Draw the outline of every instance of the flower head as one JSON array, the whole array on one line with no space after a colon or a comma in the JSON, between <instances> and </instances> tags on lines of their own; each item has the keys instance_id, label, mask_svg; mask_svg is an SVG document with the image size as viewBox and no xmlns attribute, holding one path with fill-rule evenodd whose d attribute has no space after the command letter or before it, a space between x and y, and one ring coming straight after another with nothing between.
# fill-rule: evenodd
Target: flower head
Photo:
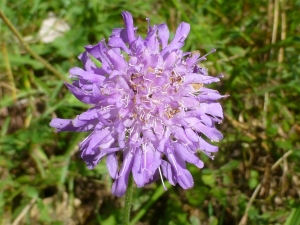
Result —
<instances>
[{"instance_id":1,"label":"flower head","mask_svg":"<svg viewBox=\"0 0 300 225\"><path fill-rule=\"evenodd\" d=\"M181 49L190 30L190 25L184 22L180 24L171 42L169 44L169 30L165 23L148 27L147 37L144 39L136 33L131 13L125 11L122 14L126 27L114 29L107 43L103 40L93 46L86 46L85 51L79 57L83 64L83 69L77 67L70 69L70 77L77 79L71 84L66 84L69 89L75 97L84 103L92 105L90 109L79 115L73 120L56 118L51 121L50 125L60 131L92 132L79 144L82 158L91 170L105 157L110 176L115 180L112 189L113 195L122 196L126 190L129 176L131 172L137 186L141 187L158 179L165 177L172 185L179 184L184 190L193 186L193 177L186 168L186 162L193 164L199 168L203 168L203 163L196 154L200 151L212 158L218 148L208 143L205 139L216 141L222 140L222 135L215 127L215 122L220 123L223 118L222 106L215 100L225 97L214 90L205 87L206 84L219 81L219 79L208 75L206 69L199 67L198 63L206 58L197 52L184 53ZM123 160L122 164L118 170L118 154ZM97 65L97 61L101 62L101 66Z\"/></svg>"}]
</instances>

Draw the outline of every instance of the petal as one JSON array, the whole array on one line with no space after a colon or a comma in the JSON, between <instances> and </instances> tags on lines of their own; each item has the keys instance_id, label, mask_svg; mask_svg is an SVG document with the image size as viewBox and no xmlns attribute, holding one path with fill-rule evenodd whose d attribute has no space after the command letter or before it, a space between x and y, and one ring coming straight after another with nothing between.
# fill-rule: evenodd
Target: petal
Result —
<instances>
[{"instance_id":1,"label":"petal","mask_svg":"<svg viewBox=\"0 0 300 225\"><path fill-rule=\"evenodd\" d=\"M167 53L174 51L172 50L177 50L182 48L184 45L184 43L182 42L175 42L177 43L170 44L161 51L161 55L163 56Z\"/></svg>"},{"instance_id":2,"label":"petal","mask_svg":"<svg viewBox=\"0 0 300 225\"><path fill-rule=\"evenodd\" d=\"M195 117L186 117L188 118L184 118L184 120L187 124L187 127L193 127L202 122L197 118Z\"/></svg>"},{"instance_id":3,"label":"petal","mask_svg":"<svg viewBox=\"0 0 300 225\"><path fill-rule=\"evenodd\" d=\"M118 143L120 148L124 148L125 146L125 130L124 132L120 132L118 135Z\"/></svg>"},{"instance_id":4,"label":"petal","mask_svg":"<svg viewBox=\"0 0 300 225\"><path fill-rule=\"evenodd\" d=\"M215 77L204 75L206 76L202 75L201 75L197 73L191 73L186 76L185 75L184 84L198 83L207 84L209 84L215 82L221 81L220 80L220 79Z\"/></svg>"},{"instance_id":5,"label":"petal","mask_svg":"<svg viewBox=\"0 0 300 225\"><path fill-rule=\"evenodd\" d=\"M176 178L177 181L182 188L187 189L193 186L194 182L193 181L192 175L190 173L186 168L184 159L183 159L175 154L174 155L171 149L168 149L168 151L166 154L166 155L174 170Z\"/></svg>"},{"instance_id":6,"label":"petal","mask_svg":"<svg viewBox=\"0 0 300 225\"><path fill-rule=\"evenodd\" d=\"M123 10L122 15L125 25L127 36L127 37L129 44L133 42L135 40L134 27L132 15L128 12Z\"/></svg>"},{"instance_id":7,"label":"petal","mask_svg":"<svg viewBox=\"0 0 300 225\"><path fill-rule=\"evenodd\" d=\"M86 46L85 48L88 53L92 55L95 59L99 60L102 64L102 69L107 73L109 73L111 69L110 68L110 64L109 66L108 60L105 54L105 53L108 49L106 45L104 39L94 46Z\"/></svg>"},{"instance_id":8,"label":"petal","mask_svg":"<svg viewBox=\"0 0 300 225\"><path fill-rule=\"evenodd\" d=\"M99 75L100 74L95 74L95 71L92 70L86 71L78 67L74 67L69 70L70 76L71 78L75 78L84 79L93 83L100 83L100 84L105 80L105 76Z\"/></svg>"},{"instance_id":9,"label":"petal","mask_svg":"<svg viewBox=\"0 0 300 225\"><path fill-rule=\"evenodd\" d=\"M94 62L92 61L88 55L88 54L85 50L85 52L79 55L78 58L78 59L82 61L83 65L85 70L90 70L94 68L96 68L96 66Z\"/></svg>"},{"instance_id":10,"label":"petal","mask_svg":"<svg viewBox=\"0 0 300 225\"><path fill-rule=\"evenodd\" d=\"M106 54L109 59L115 70L118 70L123 72L126 71L127 67L128 67L126 62L122 56L121 58L121 55L116 53L114 50L111 49L107 51Z\"/></svg>"},{"instance_id":11,"label":"petal","mask_svg":"<svg viewBox=\"0 0 300 225\"><path fill-rule=\"evenodd\" d=\"M193 129L189 128L185 128L185 131L186 135L190 141L191 140L193 142L197 142L199 137L198 135Z\"/></svg>"},{"instance_id":12,"label":"petal","mask_svg":"<svg viewBox=\"0 0 300 225\"><path fill-rule=\"evenodd\" d=\"M215 117L219 117L219 118L223 119L223 110L220 104L221 103L209 103L207 108L206 113Z\"/></svg>"},{"instance_id":13,"label":"petal","mask_svg":"<svg viewBox=\"0 0 300 225\"><path fill-rule=\"evenodd\" d=\"M104 155L101 157L99 157L99 152L97 153L85 155L82 156L82 158L85 162L86 164L88 169L93 169L100 161L105 155Z\"/></svg>"},{"instance_id":14,"label":"petal","mask_svg":"<svg viewBox=\"0 0 300 225\"><path fill-rule=\"evenodd\" d=\"M217 142L222 139L223 139L223 136L221 132L214 128L210 127L207 126L201 123L199 123L192 128L199 132L200 132L207 136L211 141L217 141Z\"/></svg>"},{"instance_id":15,"label":"petal","mask_svg":"<svg viewBox=\"0 0 300 225\"><path fill-rule=\"evenodd\" d=\"M192 187L193 187L194 183L193 178L190 172L186 169L182 169L180 174L177 177L178 182L180 186L184 189L188 189Z\"/></svg>"},{"instance_id":16,"label":"petal","mask_svg":"<svg viewBox=\"0 0 300 225\"><path fill-rule=\"evenodd\" d=\"M177 183L177 180L175 175L171 164L164 160L162 160L161 163L161 167L163 175L164 175L171 185L172 184L174 187Z\"/></svg>"},{"instance_id":17,"label":"petal","mask_svg":"<svg viewBox=\"0 0 300 225\"><path fill-rule=\"evenodd\" d=\"M186 64L188 68L192 67L193 66L197 63L197 59L199 58L200 54L198 51L193 51L190 56L186 59Z\"/></svg>"},{"instance_id":18,"label":"petal","mask_svg":"<svg viewBox=\"0 0 300 225\"><path fill-rule=\"evenodd\" d=\"M130 153L128 153L127 156L126 156L121 168L119 177L116 180L113 184L112 189L112 194L119 197L123 196L125 194L128 184L128 180L132 166L133 160L133 155Z\"/></svg>"},{"instance_id":19,"label":"petal","mask_svg":"<svg viewBox=\"0 0 300 225\"><path fill-rule=\"evenodd\" d=\"M141 187L145 185L144 177L143 176L141 163L142 161L142 152L140 148L139 150L135 152L134 161L132 169L133 177L135 182L137 186L137 187Z\"/></svg>"},{"instance_id":20,"label":"petal","mask_svg":"<svg viewBox=\"0 0 300 225\"><path fill-rule=\"evenodd\" d=\"M164 60L165 62L165 69L169 68L169 67L173 68L174 64L178 59L178 57L176 53L177 52L171 52L171 53L167 55L166 59Z\"/></svg>"},{"instance_id":21,"label":"petal","mask_svg":"<svg viewBox=\"0 0 300 225\"><path fill-rule=\"evenodd\" d=\"M78 119L81 120L89 120L96 119L98 117L97 112L99 109L98 107L94 107L89 109L85 112L84 112L78 116Z\"/></svg>"},{"instance_id":22,"label":"petal","mask_svg":"<svg viewBox=\"0 0 300 225\"><path fill-rule=\"evenodd\" d=\"M204 164L195 154L190 152L186 147L181 144L177 143L173 144L177 158L179 157L183 159L185 161L195 165L196 166L201 169L202 167L203 169Z\"/></svg>"},{"instance_id":23,"label":"petal","mask_svg":"<svg viewBox=\"0 0 300 225\"><path fill-rule=\"evenodd\" d=\"M73 131L77 129L72 125L72 120L68 119L65 119L55 118L51 120L50 125L52 127L57 129L57 131Z\"/></svg>"},{"instance_id":24,"label":"petal","mask_svg":"<svg viewBox=\"0 0 300 225\"><path fill-rule=\"evenodd\" d=\"M94 149L104 142L110 143L108 144L111 145L111 141L114 141L111 136L111 131L108 129L107 128L100 130L95 130L92 134L91 132L90 136L80 143L79 146L82 151L82 155L87 154L92 154L94 151ZM109 136L110 141L108 142L106 141ZM106 146L106 148L108 147L110 146Z\"/></svg>"},{"instance_id":25,"label":"petal","mask_svg":"<svg viewBox=\"0 0 300 225\"><path fill-rule=\"evenodd\" d=\"M164 23L159 25L158 24L157 30L158 28L158 36L160 40L162 47L163 50L168 44L169 34L169 30L166 24Z\"/></svg>"},{"instance_id":26,"label":"petal","mask_svg":"<svg viewBox=\"0 0 300 225\"><path fill-rule=\"evenodd\" d=\"M193 178L190 172L186 169L186 165L185 161L182 158L178 157L175 153L174 157L176 162L176 166L178 171L177 175L177 179L178 183L182 188L187 189L193 187L194 183Z\"/></svg>"},{"instance_id":27,"label":"petal","mask_svg":"<svg viewBox=\"0 0 300 225\"><path fill-rule=\"evenodd\" d=\"M188 23L182 22L177 29L174 37L170 44L176 43L179 42L184 42L184 41L187 37L189 33L190 29L190 25Z\"/></svg>"},{"instance_id":28,"label":"petal","mask_svg":"<svg viewBox=\"0 0 300 225\"><path fill-rule=\"evenodd\" d=\"M50 125L51 127L56 128L56 131L59 132L66 131L83 132L92 131L95 127L95 123L94 121L90 121L79 127L75 127L73 124L73 120L65 119L55 118L51 120Z\"/></svg>"},{"instance_id":29,"label":"petal","mask_svg":"<svg viewBox=\"0 0 300 225\"><path fill-rule=\"evenodd\" d=\"M187 144L192 144L190 140L187 137L185 131L184 133L184 129L178 126L175 127L174 125L173 130L173 134L175 138Z\"/></svg>"},{"instance_id":30,"label":"petal","mask_svg":"<svg viewBox=\"0 0 300 225\"><path fill-rule=\"evenodd\" d=\"M195 98L195 97L191 95L191 96L186 97L182 97L181 99L182 103L183 104L185 108L197 108L200 104L199 100Z\"/></svg>"},{"instance_id":31,"label":"petal","mask_svg":"<svg viewBox=\"0 0 300 225\"><path fill-rule=\"evenodd\" d=\"M218 100L222 98L227 97L227 95L220 95L218 91L210 89L203 87L202 87L199 95L198 96L200 101L203 101L201 102L208 100L213 101Z\"/></svg>"},{"instance_id":32,"label":"petal","mask_svg":"<svg viewBox=\"0 0 300 225\"><path fill-rule=\"evenodd\" d=\"M113 37L108 40L108 44L110 47L117 48L121 48L122 50L128 54L130 54L130 51L124 42L122 38L118 37Z\"/></svg>"},{"instance_id":33,"label":"petal","mask_svg":"<svg viewBox=\"0 0 300 225\"><path fill-rule=\"evenodd\" d=\"M110 175L113 179L115 179L117 175L118 163L116 156L116 154L114 153L109 153L111 154L107 154L106 160L106 164Z\"/></svg>"},{"instance_id":34,"label":"petal","mask_svg":"<svg viewBox=\"0 0 300 225\"><path fill-rule=\"evenodd\" d=\"M202 118L200 119L203 124L207 126L212 127L214 126L214 121L213 123L212 117L205 114L204 114L200 116Z\"/></svg>"},{"instance_id":35,"label":"petal","mask_svg":"<svg viewBox=\"0 0 300 225\"><path fill-rule=\"evenodd\" d=\"M199 148L201 151L208 152L216 152L218 151L218 147L210 144L208 143L200 137L199 138Z\"/></svg>"},{"instance_id":36,"label":"petal","mask_svg":"<svg viewBox=\"0 0 300 225\"><path fill-rule=\"evenodd\" d=\"M144 43L145 41L145 46L153 52L155 53L158 52L159 48L159 44L157 39L156 36L156 29L154 29L154 30L148 33L147 38L146 36Z\"/></svg>"}]
</instances>

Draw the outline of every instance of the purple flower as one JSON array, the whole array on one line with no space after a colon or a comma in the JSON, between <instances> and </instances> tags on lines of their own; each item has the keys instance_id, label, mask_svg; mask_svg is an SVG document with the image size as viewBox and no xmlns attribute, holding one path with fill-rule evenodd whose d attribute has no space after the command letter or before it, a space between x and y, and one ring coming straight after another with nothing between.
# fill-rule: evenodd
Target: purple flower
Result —
<instances>
[{"instance_id":1,"label":"purple flower","mask_svg":"<svg viewBox=\"0 0 300 225\"><path fill-rule=\"evenodd\" d=\"M190 30L190 25L184 22L180 24L171 42L169 43L169 30L165 23L148 27L148 33L145 39L137 35L132 16L129 12L124 11L122 15L125 23L125 28L115 28L107 43L103 40L93 46L85 46L86 51L78 57L83 63L83 69L77 67L70 69L70 77L77 79L71 84L66 84L74 96L84 103L92 105L90 109L73 119L53 119L49 125L60 131L92 132L80 144L81 156L89 169L93 168L105 157L110 176L115 180L112 189L113 195L122 196L126 190L129 176L131 171L137 187L141 187L158 179L164 177L173 185L179 184L182 188L186 189L193 186L193 177L186 167L186 162L193 164L199 168L203 168L203 162L198 158L197 153L202 152L213 159L213 154L219 150L205 140L218 141L224 137L215 127L215 122L220 123L223 118L222 106L215 101L223 97L218 92L203 86L215 82L219 82L219 78L208 76L206 69L197 66L200 61L205 60L205 56L200 57L198 52L185 53L181 50ZM118 170L118 160L120 156L124 161Z\"/></svg>"}]
</instances>

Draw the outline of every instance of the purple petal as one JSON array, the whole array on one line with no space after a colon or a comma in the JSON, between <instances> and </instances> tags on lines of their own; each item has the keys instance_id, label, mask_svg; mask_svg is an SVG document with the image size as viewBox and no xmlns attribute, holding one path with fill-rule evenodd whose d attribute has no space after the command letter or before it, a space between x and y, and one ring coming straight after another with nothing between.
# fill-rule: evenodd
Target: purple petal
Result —
<instances>
[{"instance_id":1,"label":"purple petal","mask_svg":"<svg viewBox=\"0 0 300 225\"><path fill-rule=\"evenodd\" d=\"M133 155L130 153L128 153L123 162L121 169L119 173L119 177L117 178L113 184L112 189L112 194L119 197L123 196L125 194L128 184L128 180L133 161Z\"/></svg>"},{"instance_id":2,"label":"purple petal","mask_svg":"<svg viewBox=\"0 0 300 225\"><path fill-rule=\"evenodd\" d=\"M105 52L109 49L105 46L105 42L103 40L94 46L86 46L85 48L87 52L102 63L102 69L107 73L109 73L111 69L110 68L110 64L109 66L107 58L105 54Z\"/></svg>"},{"instance_id":3,"label":"purple petal","mask_svg":"<svg viewBox=\"0 0 300 225\"><path fill-rule=\"evenodd\" d=\"M56 128L57 133L58 132L67 131L84 132L91 131L93 130L95 126L95 122L94 121L90 121L79 127L75 127L73 124L72 120L66 119L55 118L51 120L50 125L51 127Z\"/></svg>"},{"instance_id":4,"label":"purple petal","mask_svg":"<svg viewBox=\"0 0 300 225\"><path fill-rule=\"evenodd\" d=\"M123 57L122 57L113 50L111 49L107 51L106 54L109 59L111 63L114 67L115 70L123 71L124 72L127 68L127 64Z\"/></svg>"},{"instance_id":5,"label":"purple petal","mask_svg":"<svg viewBox=\"0 0 300 225\"><path fill-rule=\"evenodd\" d=\"M93 70L87 71L84 70L78 67L75 67L69 70L70 76L70 77L75 78L85 79L86 80L95 83L99 83L101 84L105 79L105 77L101 75L97 74L95 74Z\"/></svg>"},{"instance_id":6,"label":"purple petal","mask_svg":"<svg viewBox=\"0 0 300 225\"><path fill-rule=\"evenodd\" d=\"M180 140L185 143L187 144L191 144L191 142L187 137L185 131L184 133L184 129L178 126L175 127L174 125L173 131L174 137L179 140Z\"/></svg>"},{"instance_id":7,"label":"purple petal","mask_svg":"<svg viewBox=\"0 0 300 225\"><path fill-rule=\"evenodd\" d=\"M186 97L182 97L181 99L182 103L183 104L185 108L195 108L199 106L200 104L200 103L195 97L191 95L191 96Z\"/></svg>"},{"instance_id":8,"label":"purple petal","mask_svg":"<svg viewBox=\"0 0 300 225\"><path fill-rule=\"evenodd\" d=\"M116 48L120 48L125 52L128 54L130 54L130 50L129 49L124 42L124 40L122 38L118 37L113 37L108 40L108 45L111 47Z\"/></svg>"},{"instance_id":9,"label":"purple petal","mask_svg":"<svg viewBox=\"0 0 300 225\"><path fill-rule=\"evenodd\" d=\"M165 54L170 52L174 50L177 50L183 47L184 45L184 43L182 42L178 42L170 44L161 51L161 55L164 56Z\"/></svg>"},{"instance_id":10,"label":"purple petal","mask_svg":"<svg viewBox=\"0 0 300 225\"><path fill-rule=\"evenodd\" d=\"M191 140L193 142L197 142L199 137L198 134L196 134L194 130L190 128L185 128L185 131L186 135L190 141Z\"/></svg>"},{"instance_id":11,"label":"purple petal","mask_svg":"<svg viewBox=\"0 0 300 225\"><path fill-rule=\"evenodd\" d=\"M219 118L223 119L223 111L221 106L220 103L214 102L216 103L209 103L207 109L206 113L211 115L215 117L219 117Z\"/></svg>"},{"instance_id":12,"label":"purple petal","mask_svg":"<svg viewBox=\"0 0 300 225\"><path fill-rule=\"evenodd\" d=\"M175 143L174 146L176 151L175 152L177 156L177 158L179 157L188 162L195 165L196 166L201 169L202 167L203 169L204 164L195 154L190 152L187 148L182 145L178 143Z\"/></svg>"},{"instance_id":13,"label":"purple petal","mask_svg":"<svg viewBox=\"0 0 300 225\"><path fill-rule=\"evenodd\" d=\"M177 29L174 37L170 44L176 43L179 42L184 42L184 41L187 37L189 33L190 29L190 25L188 23L182 22Z\"/></svg>"},{"instance_id":14,"label":"purple petal","mask_svg":"<svg viewBox=\"0 0 300 225\"><path fill-rule=\"evenodd\" d=\"M145 46L153 52L155 53L158 52L159 48L158 41L156 37L156 29L148 33L147 37L145 39Z\"/></svg>"},{"instance_id":15,"label":"purple petal","mask_svg":"<svg viewBox=\"0 0 300 225\"><path fill-rule=\"evenodd\" d=\"M177 177L178 182L180 186L184 189L188 189L192 187L193 187L194 183L193 178L190 172L186 169L182 169L180 174Z\"/></svg>"},{"instance_id":16,"label":"purple petal","mask_svg":"<svg viewBox=\"0 0 300 225\"><path fill-rule=\"evenodd\" d=\"M197 51L193 52L192 51L190 58L189 56L186 60L186 64L188 68L189 68L196 64L197 62L198 57L199 59L200 53Z\"/></svg>"},{"instance_id":17,"label":"purple petal","mask_svg":"<svg viewBox=\"0 0 300 225\"><path fill-rule=\"evenodd\" d=\"M143 151L139 150L135 152L134 161L132 169L132 172L134 180L137 186L137 187L141 187L145 185L144 177L143 176L141 163L142 159L142 152Z\"/></svg>"},{"instance_id":18,"label":"purple petal","mask_svg":"<svg viewBox=\"0 0 300 225\"><path fill-rule=\"evenodd\" d=\"M106 160L106 164L110 175L114 180L117 176L117 174L118 164L117 159L115 153L109 153L111 154L107 154Z\"/></svg>"},{"instance_id":19,"label":"purple petal","mask_svg":"<svg viewBox=\"0 0 300 225\"><path fill-rule=\"evenodd\" d=\"M85 52L79 55L78 58L78 59L82 61L83 65L85 70L90 70L94 68L96 68L96 66L93 61L92 61L88 55L88 54L85 50Z\"/></svg>"},{"instance_id":20,"label":"purple petal","mask_svg":"<svg viewBox=\"0 0 300 225\"><path fill-rule=\"evenodd\" d=\"M210 127L203 125L205 124L199 123L197 125L193 127L196 131L200 132L207 136L211 141L215 141L217 142L222 139L223 139L223 136L217 129Z\"/></svg>"},{"instance_id":21,"label":"purple petal","mask_svg":"<svg viewBox=\"0 0 300 225\"><path fill-rule=\"evenodd\" d=\"M135 40L134 27L132 15L128 12L127 11L123 11L122 14L123 19L125 24L127 36L128 42L130 44Z\"/></svg>"},{"instance_id":22,"label":"purple petal","mask_svg":"<svg viewBox=\"0 0 300 225\"><path fill-rule=\"evenodd\" d=\"M172 184L174 187L177 183L177 180L172 167L171 164L164 160L162 160L161 163L161 167L163 175L164 175L171 185Z\"/></svg>"},{"instance_id":23,"label":"purple petal","mask_svg":"<svg viewBox=\"0 0 300 225\"><path fill-rule=\"evenodd\" d=\"M95 154L90 154L82 156L82 158L85 162L87 166L88 169L93 169L99 162L104 156L104 155L101 157L99 157L99 153L93 153Z\"/></svg>"},{"instance_id":24,"label":"purple petal","mask_svg":"<svg viewBox=\"0 0 300 225\"><path fill-rule=\"evenodd\" d=\"M158 28L158 36L160 40L162 47L163 50L168 44L169 34L169 30L166 24L164 23L159 25L158 24L157 30Z\"/></svg>"},{"instance_id":25,"label":"purple petal","mask_svg":"<svg viewBox=\"0 0 300 225\"><path fill-rule=\"evenodd\" d=\"M168 55L164 61L165 61L165 68L173 67L174 63L178 60L178 57L176 53L174 52L172 52L169 54Z\"/></svg>"},{"instance_id":26,"label":"purple petal","mask_svg":"<svg viewBox=\"0 0 300 225\"><path fill-rule=\"evenodd\" d=\"M216 152L218 151L218 147L210 144L208 143L200 137L199 138L199 149L206 152Z\"/></svg>"},{"instance_id":27,"label":"purple petal","mask_svg":"<svg viewBox=\"0 0 300 225\"><path fill-rule=\"evenodd\" d=\"M104 129L102 130L96 130L92 133L90 134L88 138L87 138L79 144L80 149L82 150L82 154L81 155L93 154L94 151L96 147L97 147L104 142L110 143L111 145L111 142L107 142L106 139L109 135L110 139L111 141L111 135L110 137L111 131L108 129ZM108 145L107 147L109 147Z\"/></svg>"},{"instance_id":28,"label":"purple petal","mask_svg":"<svg viewBox=\"0 0 300 225\"><path fill-rule=\"evenodd\" d=\"M203 87L202 86L200 94L197 96L199 96L199 100L202 102L208 100L213 101L218 100L222 98L227 97L227 95L220 95L218 91L210 89Z\"/></svg>"},{"instance_id":29,"label":"purple petal","mask_svg":"<svg viewBox=\"0 0 300 225\"><path fill-rule=\"evenodd\" d=\"M218 82L219 80L220 79L215 77L209 76L207 76L201 75L197 73L190 73L189 75L185 77L184 84L199 83L205 84L209 84L214 82Z\"/></svg>"}]
</instances>

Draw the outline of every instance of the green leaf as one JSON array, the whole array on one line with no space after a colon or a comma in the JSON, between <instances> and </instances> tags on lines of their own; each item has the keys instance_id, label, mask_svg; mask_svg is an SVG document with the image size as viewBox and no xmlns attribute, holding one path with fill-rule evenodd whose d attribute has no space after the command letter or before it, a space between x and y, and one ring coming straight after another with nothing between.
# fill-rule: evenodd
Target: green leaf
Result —
<instances>
[{"instance_id":1,"label":"green leaf","mask_svg":"<svg viewBox=\"0 0 300 225\"><path fill-rule=\"evenodd\" d=\"M230 160L227 164L223 165L220 169L220 171L225 172L229 172L235 169L239 166L240 162L241 161L234 160Z\"/></svg>"},{"instance_id":2,"label":"green leaf","mask_svg":"<svg viewBox=\"0 0 300 225\"><path fill-rule=\"evenodd\" d=\"M28 187L25 187L23 191L24 193L25 194L31 198L37 198L39 196L39 192L38 191L35 187L30 186L26 186Z\"/></svg>"},{"instance_id":3,"label":"green leaf","mask_svg":"<svg viewBox=\"0 0 300 225\"><path fill-rule=\"evenodd\" d=\"M300 206L297 208L293 208L292 211L286 221L284 225L293 225L300 224Z\"/></svg>"}]
</instances>

